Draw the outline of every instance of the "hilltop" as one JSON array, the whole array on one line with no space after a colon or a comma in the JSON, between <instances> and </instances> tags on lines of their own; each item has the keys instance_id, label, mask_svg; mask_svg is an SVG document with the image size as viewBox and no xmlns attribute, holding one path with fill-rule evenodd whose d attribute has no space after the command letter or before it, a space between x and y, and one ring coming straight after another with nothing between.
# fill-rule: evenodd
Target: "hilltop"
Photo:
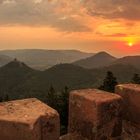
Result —
<instances>
[{"instance_id":1,"label":"hilltop","mask_svg":"<svg viewBox=\"0 0 140 140\"><path fill-rule=\"evenodd\" d=\"M116 58L113 56L112 56L109 54L105 52L100 52L90 57L83 59L80 60L73 63L74 64L80 66L84 68L88 68L89 69L102 67L106 66L110 64L116 60L118 59Z\"/></svg>"}]
</instances>

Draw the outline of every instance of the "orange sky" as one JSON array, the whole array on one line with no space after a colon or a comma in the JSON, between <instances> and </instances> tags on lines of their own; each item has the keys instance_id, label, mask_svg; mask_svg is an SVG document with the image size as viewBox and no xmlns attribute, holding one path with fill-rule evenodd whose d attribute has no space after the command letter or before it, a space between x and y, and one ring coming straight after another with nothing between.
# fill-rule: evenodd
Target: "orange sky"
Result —
<instances>
[{"instance_id":1,"label":"orange sky","mask_svg":"<svg viewBox=\"0 0 140 140\"><path fill-rule=\"evenodd\" d=\"M118 56L127 55L133 55L140 54L140 11L139 4L140 6L140 1L136 0L117 1L107 0L102 1L102 0L62 0L2 0L0 3L0 49L21 49L25 48L50 49L76 49L88 52L108 51L114 55Z\"/></svg>"}]
</instances>

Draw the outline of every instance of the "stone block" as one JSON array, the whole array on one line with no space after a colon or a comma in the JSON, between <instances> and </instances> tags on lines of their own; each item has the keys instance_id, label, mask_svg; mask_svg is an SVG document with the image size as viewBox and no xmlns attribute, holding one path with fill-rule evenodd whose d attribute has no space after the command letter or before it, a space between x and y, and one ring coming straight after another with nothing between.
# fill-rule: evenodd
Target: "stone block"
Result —
<instances>
[{"instance_id":1,"label":"stone block","mask_svg":"<svg viewBox=\"0 0 140 140\"><path fill-rule=\"evenodd\" d=\"M125 140L140 140L140 126L137 124L131 123L133 122L123 120L123 128L122 139Z\"/></svg>"},{"instance_id":2,"label":"stone block","mask_svg":"<svg viewBox=\"0 0 140 140\"><path fill-rule=\"evenodd\" d=\"M26 99L24 100L19 100L1 103L0 104L0 140L58 140L59 138L59 128L60 130L59 121L59 116L57 112L56 111L45 104L36 99Z\"/></svg>"},{"instance_id":3,"label":"stone block","mask_svg":"<svg viewBox=\"0 0 140 140\"><path fill-rule=\"evenodd\" d=\"M118 95L122 96L124 103L123 116L125 120L134 122L135 123L139 123L140 125L140 85L130 84L124 84L116 86L116 88L115 93L120 94Z\"/></svg>"},{"instance_id":4,"label":"stone block","mask_svg":"<svg viewBox=\"0 0 140 140\"><path fill-rule=\"evenodd\" d=\"M70 94L69 116L69 133L74 133L80 135L87 140L103 140L114 139L121 136L122 128L121 112L122 110L122 99L119 95L95 89L82 89L84 90L80 90L72 91Z\"/></svg>"},{"instance_id":5,"label":"stone block","mask_svg":"<svg viewBox=\"0 0 140 140\"><path fill-rule=\"evenodd\" d=\"M122 84L124 85L120 85L116 86L116 88L115 92L121 96L122 96L123 100L123 139L133 140L140 140L140 85L130 84Z\"/></svg>"}]
</instances>

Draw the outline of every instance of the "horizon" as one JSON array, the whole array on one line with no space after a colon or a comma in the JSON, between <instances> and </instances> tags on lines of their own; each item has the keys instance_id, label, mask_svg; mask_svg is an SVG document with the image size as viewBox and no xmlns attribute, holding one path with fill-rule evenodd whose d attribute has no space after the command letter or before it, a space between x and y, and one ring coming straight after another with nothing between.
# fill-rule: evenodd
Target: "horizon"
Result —
<instances>
[{"instance_id":1,"label":"horizon","mask_svg":"<svg viewBox=\"0 0 140 140\"><path fill-rule=\"evenodd\" d=\"M32 50L32 51L36 50L47 51L77 51L83 53L87 53L95 55L99 53L104 52L108 54L117 58L120 58L130 56L140 56L139 52L138 54L132 54L126 55L128 54L124 55L126 54L122 55L116 55L104 50L99 51L95 52L91 52L75 49L50 49L36 48L30 48L32 49L28 48L22 48L20 49L0 49L0 52L5 51L23 51L28 50L26 51Z\"/></svg>"},{"instance_id":2,"label":"horizon","mask_svg":"<svg viewBox=\"0 0 140 140\"><path fill-rule=\"evenodd\" d=\"M68 1L62 0L33 0L29 1L25 0L2 0L0 3L0 50L19 49L36 49L59 50L77 50L85 52L94 53L102 51L105 51L115 56L119 57L131 55L139 55L140 53L140 8L139 10L140 1L135 0L131 1L116 1L106 0L102 1L92 0L73 0L75 1L67 0Z\"/></svg>"}]
</instances>

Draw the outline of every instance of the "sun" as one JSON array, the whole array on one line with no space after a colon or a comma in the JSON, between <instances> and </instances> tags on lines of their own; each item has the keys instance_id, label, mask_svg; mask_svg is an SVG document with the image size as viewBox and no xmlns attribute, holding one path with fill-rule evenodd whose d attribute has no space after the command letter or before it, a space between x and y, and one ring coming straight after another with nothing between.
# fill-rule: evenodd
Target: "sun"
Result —
<instances>
[{"instance_id":1,"label":"sun","mask_svg":"<svg viewBox=\"0 0 140 140\"><path fill-rule=\"evenodd\" d=\"M128 42L128 46L131 47L134 45L132 42Z\"/></svg>"},{"instance_id":2,"label":"sun","mask_svg":"<svg viewBox=\"0 0 140 140\"><path fill-rule=\"evenodd\" d=\"M137 39L133 37L126 37L125 40L125 45L128 47L134 47L137 41Z\"/></svg>"}]
</instances>

